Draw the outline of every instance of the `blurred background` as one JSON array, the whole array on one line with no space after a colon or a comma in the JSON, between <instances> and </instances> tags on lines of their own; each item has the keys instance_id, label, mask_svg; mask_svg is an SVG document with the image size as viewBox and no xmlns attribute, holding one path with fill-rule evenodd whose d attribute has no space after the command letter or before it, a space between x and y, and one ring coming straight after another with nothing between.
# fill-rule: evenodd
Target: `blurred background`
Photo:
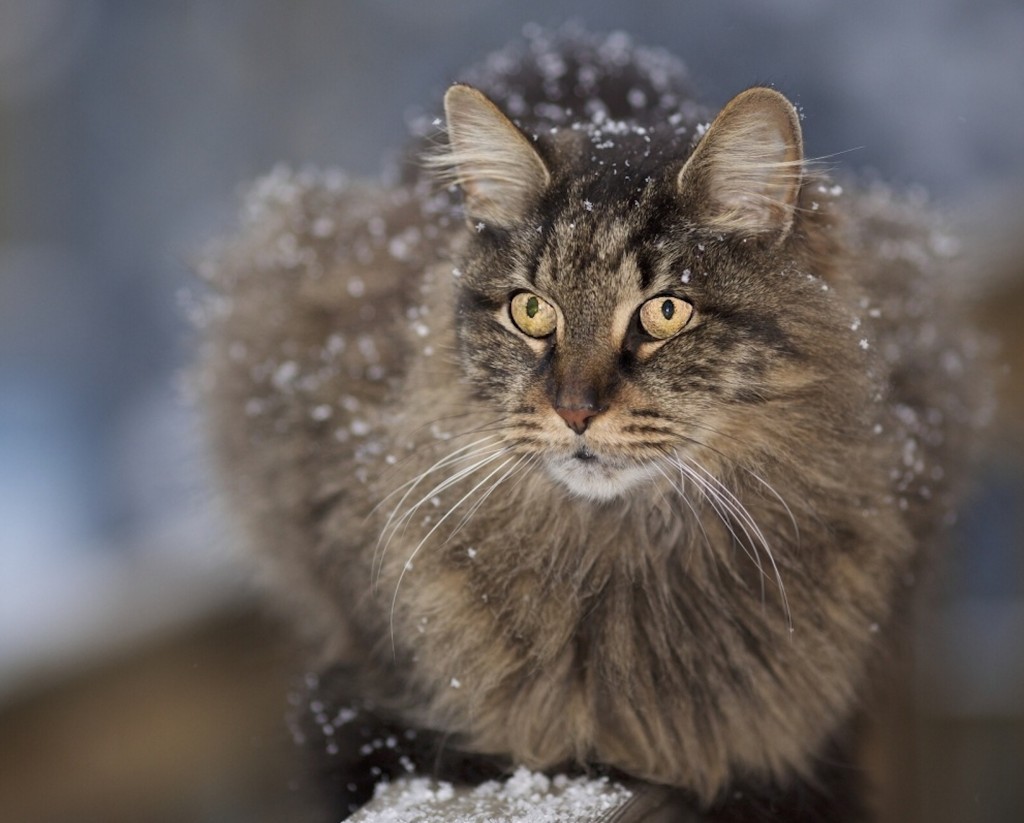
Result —
<instances>
[{"instance_id":1,"label":"blurred background","mask_svg":"<svg viewBox=\"0 0 1024 823\"><path fill-rule=\"evenodd\" d=\"M686 60L697 88L715 105L754 82L773 82L802 106L808 155L833 155L844 170L869 170L903 186L921 185L961 229L965 267L980 301L976 319L1003 340L1003 396L932 612L911 661L917 684L891 719L901 756L880 753L888 820L1019 822L1024 816L1024 323L1024 5L1017 0L875 0L840 5L827 0L592 2L465 0L288 0L134 3L127 0L0 0L0 821L300 821L295 766L284 730L285 696L295 665L279 627L254 605L244 566L218 523L195 416L179 386L195 345L186 318L197 250L231 226L242 185L280 163L337 167L375 177L403 144L410 116L434 108L460 68L519 35L527 21L554 26L575 18L596 32L623 28L640 43L665 47Z\"/></svg>"}]
</instances>

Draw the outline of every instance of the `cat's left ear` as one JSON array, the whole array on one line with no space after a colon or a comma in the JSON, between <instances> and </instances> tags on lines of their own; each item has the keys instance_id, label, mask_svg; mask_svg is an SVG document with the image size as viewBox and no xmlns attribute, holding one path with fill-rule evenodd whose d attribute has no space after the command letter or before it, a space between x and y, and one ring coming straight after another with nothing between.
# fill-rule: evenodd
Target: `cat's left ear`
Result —
<instances>
[{"instance_id":1,"label":"cat's left ear","mask_svg":"<svg viewBox=\"0 0 1024 823\"><path fill-rule=\"evenodd\" d=\"M708 128L678 176L678 187L690 210L702 224L716 230L747 235L774 235L778 241L785 237L792 225L803 175L803 146L798 114L792 103L781 93L766 87L756 87L738 94L727 104Z\"/></svg>"},{"instance_id":2,"label":"cat's left ear","mask_svg":"<svg viewBox=\"0 0 1024 823\"><path fill-rule=\"evenodd\" d=\"M448 149L433 163L449 170L464 193L467 218L473 223L481 221L506 228L519 222L548 186L551 176L544 161L524 134L483 93L468 85L457 84L450 87L444 98L449 144Z\"/></svg>"}]
</instances>

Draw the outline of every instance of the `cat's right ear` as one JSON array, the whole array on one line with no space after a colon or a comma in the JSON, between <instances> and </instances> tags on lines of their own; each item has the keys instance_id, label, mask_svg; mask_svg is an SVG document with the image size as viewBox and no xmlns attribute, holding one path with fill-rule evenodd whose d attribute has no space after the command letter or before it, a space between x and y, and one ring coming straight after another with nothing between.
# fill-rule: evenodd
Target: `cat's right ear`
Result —
<instances>
[{"instance_id":1,"label":"cat's right ear","mask_svg":"<svg viewBox=\"0 0 1024 823\"><path fill-rule=\"evenodd\" d=\"M449 88L444 99L449 143L445 151L430 159L429 163L454 179L463 191L467 218L473 225L480 221L506 228L520 222L550 183L550 174L544 161L527 138L483 93L468 85L458 84Z\"/></svg>"}]
</instances>

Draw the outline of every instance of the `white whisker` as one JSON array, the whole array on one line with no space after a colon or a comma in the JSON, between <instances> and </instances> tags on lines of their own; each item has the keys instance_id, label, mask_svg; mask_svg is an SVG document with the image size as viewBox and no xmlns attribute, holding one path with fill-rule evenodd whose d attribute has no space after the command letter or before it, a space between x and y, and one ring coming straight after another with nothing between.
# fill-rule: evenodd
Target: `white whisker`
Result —
<instances>
[{"instance_id":1,"label":"white whisker","mask_svg":"<svg viewBox=\"0 0 1024 823\"><path fill-rule=\"evenodd\" d=\"M674 463L684 476L689 478L696 484L731 534L755 564L762 576L762 599L764 598L763 581L767 574L761 563L759 547L764 549L772 568L779 592L788 628L792 631L792 616L782 576L769 541L742 501L716 477L703 467L676 454ZM747 541L740 539L730 524L730 520L735 521Z\"/></svg>"},{"instance_id":2,"label":"white whisker","mask_svg":"<svg viewBox=\"0 0 1024 823\"><path fill-rule=\"evenodd\" d=\"M654 464L657 471L663 476L673 489L678 493L693 516L693 520L699 528L703 536L705 544L711 550L711 542L702 520L681 483L677 484L667 472L665 471L660 462ZM677 464L672 463L673 467ZM711 555L713 558L713 551Z\"/></svg>"},{"instance_id":3,"label":"white whisker","mask_svg":"<svg viewBox=\"0 0 1024 823\"><path fill-rule=\"evenodd\" d=\"M399 486L380 500L371 510L370 514L374 513L391 498L403 490L409 488L408 494L424 479L430 474L461 459L460 455L470 449L481 446L480 452L487 448L480 445L496 439L499 434L491 434L459 448L440 459L427 469ZM396 507L400 508L405 496Z\"/></svg>"},{"instance_id":4,"label":"white whisker","mask_svg":"<svg viewBox=\"0 0 1024 823\"><path fill-rule=\"evenodd\" d=\"M524 467L524 464L531 460L533 456L524 454L500 477L496 480L488 490L476 500L455 527L449 536L448 540L455 536L474 515L495 489L518 471Z\"/></svg>"},{"instance_id":5,"label":"white whisker","mask_svg":"<svg viewBox=\"0 0 1024 823\"><path fill-rule=\"evenodd\" d=\"M798 523L790 507L774 487L766 480L752 470L746 467L741 467L745 472L751 476L761 484L775 497L785 510L793 527L796 546L799 546L800 540L800 531Z\"/></svg>"},{"instance_id":6,"label":"white whisker","mask_svg":"<svg viewBox=\"0 0 1024 823\"><path fill-rule=\"evenodd\" d=\"M683 464L678 466L684 477L693 483L705 498L735 542L755 565L760 574L762 603L765 599L764 580L766 575L757 545L738 513L707 478L699 474L691 466ZM734 520L744 535L742 539L733 525Z\"/></svg>"},{"instance_id":7,"label":"white whisker","mask_svg":"<svg viewBox=\"0 0 1024 823\"><path fill-rule=\"evenodd\" d=\"M398 502L385 523L378 540L377 549L378 557L375 563L376 579L379 575L387 549L397 532L402 529L424 504L451 487L508 452L508 447L501 444L491 444L450 460L437 462L431 469L420 474ZM418 484L430 474L448 466L453 466L469 460L475 460L469 466L465 466L435 485L415 503L405 508L400 517L399 512Z\"/></svg>"},{"instance_id":8,"label":"white whisker","mask_svg":"<svg viewBox=\"0 0 1024 823\"><path fill-rule=\"evenodd\" d=\"M389 621L393 650L394 652L394 615L400 588L406 573L421 549L443 523L468 499L494 476L516 458L509 457L495 468L449 508L447 512L432 526L415 547L404 564L396 583L391 605ZM491 462L495 457L491 457L485 462Z\"/></svg>"}]
</instances>

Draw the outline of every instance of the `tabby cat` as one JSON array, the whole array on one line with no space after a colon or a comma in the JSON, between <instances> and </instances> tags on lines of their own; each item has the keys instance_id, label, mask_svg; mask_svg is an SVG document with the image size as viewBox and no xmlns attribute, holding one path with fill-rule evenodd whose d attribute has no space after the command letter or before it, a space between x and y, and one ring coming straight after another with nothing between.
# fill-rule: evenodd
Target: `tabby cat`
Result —
<instances>
[{"instance_id":1,"label":"tabby cat","mask_svg":"<svg viewBox=\"0 0 1024 823\"><path fill-rule=\"evenodd\" d=\"M444 96L446 136L420 136L403 171L389 183L355 183L338 173L276 171L254 187L239 234L202 268L216 290L206 334L203 383L217 458L229 499L307 635L319 641L318 742L334 757L345 806L366 786L357 761L374 746L346 739L346 721L361 713L483 770L521 764L537 770L600 769L676 788L711 820L861 820L848 743L871 683L899 631L921 562L950 518L955 473L971 418L969 341L955 302L935 279L950 244L912 204L877 186L846 193L803 155L799 112L780 92L764 86L742 91L711 119L694 99L682 66L661 52L634 47L625 37L535 35L472 70ZM431 761L401 757L407 768L431 769Z\"/></svg>"}]
</instances>

